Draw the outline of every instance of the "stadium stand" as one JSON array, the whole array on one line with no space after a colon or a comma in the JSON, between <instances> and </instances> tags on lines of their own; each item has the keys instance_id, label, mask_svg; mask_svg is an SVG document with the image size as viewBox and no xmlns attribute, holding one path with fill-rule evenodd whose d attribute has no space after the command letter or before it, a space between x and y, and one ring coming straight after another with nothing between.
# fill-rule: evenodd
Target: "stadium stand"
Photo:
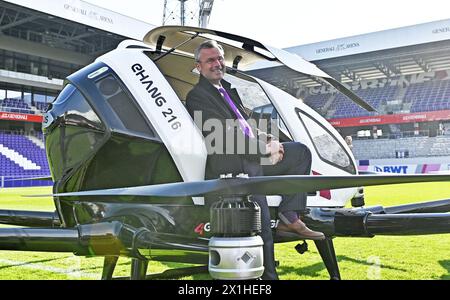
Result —
<instances>
[{"instance_id":1,"label":"stadium stand","mask_svg":"<svg viewBox=\"0 0 450 300\"><path fill-rule=\"evenodd\" d=\"M24 102L19 99L11 98L5 98L1 103L1 108L0 106L1 111L4 111L16 113L35 114L35 113L30 107L27 103Z\"/></svg>"},{"instance_id":2,"label":"stadium stand","mask_svg":"<svg viewBox=\"0 0 450 300\"><path fill-rule=\"evenodd\" d=\"M376 113L369 112L359 106L353 102L349 101L347 97L342 94L338 94L329 108L327 114L327 118L344 118L375 115ZM397 86L386 86L386 87L371 89L360 90L356 91L356 94L367 101L371 105L376 109L379 110L380 106L386 103L387 100L393 99L397 91Z\"/></svg>"},{"instance_id":3,"label":"stadium stand","mask_svg":"<svg viewBox=\"0 0 450 300\"><path fill-rule=\"evenodd\" d=\"M45 150L31 141L30 138L24 135L9 133L0 133L0 176L11 177L29 177L48 176L50 173L47 161Z\"/></svg>"},{"instance_id":4,"label":"stadium stand","mask_svg":"<svg viewBox=\"0 0 450 300\"><path fill-rule=\"evenodd\" d=\"M49 104L50 103L37 102L36 101L35 106L41 113L44 113L46 110Z\"/></svg>"},{"instance_id":5,"label":"stadium stand","mask_svg":"<svg viewBox=\"0 0 450 300\"><path fill-rule=\"evenodd\" d=\"M325 111L327 102L331 99L333 95L331 94L316 94L318 95L313 95L307 96L304 100L306 104L307 104L312 108L319 113L323 114Z\"/></svg>"},{"instance_id":6,"label":"stadium stand","mask_svg":"<svg viewBox=\"0 0 450 300\"><path fill-rule=\"evenodd\" d=\"M395 158L399 158L398 154L401 153L406 154L407 157L425 157L446 156L450 155L450 136L438 136L436 137L419 137L403 138L392 140L388 139L368 140L353 140L353 152L356 159L374 159Z\"/></svg>"},{"instance_id":7,"label":"stadium stand","mask_svg":"<svg viewBox=\"0 0 450 300\"><path fill-rule=\"evenodd\" d=\"M406 103L412 103L410 110L412 112L417 112L430 111L443 110L450 109L450 80L445 80L441 81L437 80L435 81L431 81L420 83L410 85L407 89L403 101Z\"/></svg>"},{"instance_id":8,"label":"stadium stand","mask_svg":"<svg viewBox=\"0 0 450 300\"><path fill-rule=\"evenodd\" d=\"M431 111L450 110L450 80L435 80L412 84L405 88L394 86L387 86L380 88L372 88L361 90L357 90L356 94L376 108L379 114L392 113L410 113ZM305 97L305 102L320 113L331 119L338 118L347 118L376 115L377 113L368 112L346 98L343 94L337 94L333 100L332 94L317 94L315 95L309 95Z\"/></svg>"}]
</instances>

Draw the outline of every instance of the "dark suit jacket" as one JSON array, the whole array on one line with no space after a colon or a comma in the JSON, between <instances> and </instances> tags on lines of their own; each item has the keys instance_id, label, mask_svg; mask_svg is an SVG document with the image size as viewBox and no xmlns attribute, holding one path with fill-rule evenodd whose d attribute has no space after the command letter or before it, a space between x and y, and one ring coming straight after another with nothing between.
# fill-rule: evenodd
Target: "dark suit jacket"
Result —
<instances>
[{"instance_id":1,"label":"dark suit jacket","mask_svg":"<svg viewBox=\"0 0 450 300\"><path fill-rule=\"evenodd\" d=\"M255 128L253 131L257 138L248 138L238 126L226 127L226 120L236 120L237 118L235 114L224 99L216 87L214 87L205 77L200 76L199 82L188 94L186 100L186 104L188 111L194 119L194 111L202 111L202 126L207 119L216 119L222 121L222 137L234 136L234 148L232 154L226 154L226 150L225 140L223 143L222 153L212 153L211 145L207 142L208 154L205 178L210 179L217 178L221 174L233 173L235 175L244 171L243 159L257 162L265 153L260 152L265 150L265 142L258 139ZM236 90L231 88L231 84L222 79L221 84L228 93L244 118L248 119L248 115L246 114L241 100ZM245 138L245 153L241 154L237 154L237 141ZM203 127L201 128L204 138L212 132L206 131Z\"/></svg>"}]
</instances>

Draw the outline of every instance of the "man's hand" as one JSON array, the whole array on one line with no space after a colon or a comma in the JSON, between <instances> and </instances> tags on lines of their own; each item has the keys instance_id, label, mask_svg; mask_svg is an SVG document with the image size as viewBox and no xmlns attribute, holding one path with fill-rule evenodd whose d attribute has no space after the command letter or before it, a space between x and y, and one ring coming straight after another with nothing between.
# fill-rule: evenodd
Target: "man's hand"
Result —
<instances>
[{"instance_id":1,"label":"man's hand","mask_svg":"<svg viewBox=\"0 0 450 300\"><path fill-rule=\"evenodd\" d=\"M282 144L279 141L275 140L271 140L270 142L266 144L266 153L270 153L270 158L269 158L273 165L277 164L279 162L283 159L284 155L284 148Z\"/></svg>"}]
</instances>

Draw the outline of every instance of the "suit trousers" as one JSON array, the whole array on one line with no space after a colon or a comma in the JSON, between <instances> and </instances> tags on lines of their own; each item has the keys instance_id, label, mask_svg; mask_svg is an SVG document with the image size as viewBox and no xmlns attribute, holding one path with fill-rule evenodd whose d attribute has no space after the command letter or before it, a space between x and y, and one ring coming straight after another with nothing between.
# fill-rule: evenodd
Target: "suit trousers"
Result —
<instances>
[{"instance_id":1,"label":"suit trousers","mask_svg":"<svg viewBox=\"0 0 450 300\"><path fill-rule=\"evenodd\" d=\"M283 144L283 146L285 151L283 160L275 165L266 165L262 166L264 176L285 175L309 175L311 171L312 155L308 147L298 142L288 142ZM301 212L306 211L307 193L302 192L290 195L283 195L282 200L278 209L278 212L294 211Z\"/></svg>"},{"instance_id":2,"label":"suit trousers","mask_svg":"<svg viewBox=\"0 0 450 300\"><path fill-rule=\"evenodd\" d=\"M262 166L257 162L247 160L243 159L243 172L250 176L293 175L309 175L311 168L311 151L304 145L297 142L282 143L285 151L283 160L276 165ZM260 205L261 211L261 227L262 225L261 237L264 242L264 262L265 270L262 278L271 280L278 279L275 267L274 246L271 225L270 212L265 195L253 195L252 200ZM306 193L300 193L292 195L284 195L278 210L280 212L295 210L293 211L303 211L306 207Z\"/></svg>"}]
</instances>

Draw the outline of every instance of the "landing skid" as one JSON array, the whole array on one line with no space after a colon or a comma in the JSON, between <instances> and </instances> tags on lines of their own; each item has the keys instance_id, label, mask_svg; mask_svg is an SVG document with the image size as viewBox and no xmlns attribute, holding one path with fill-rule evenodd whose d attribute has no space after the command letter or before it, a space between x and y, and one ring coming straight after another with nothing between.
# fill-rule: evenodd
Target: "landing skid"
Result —
<instances>
[{"instance_id":1,"label":"landing skid","mask_svg":"<svg viewBox=\"0 0 450 300\"><path fill-rule=\"evenodd\" d=\"M101 280L111 280L113 275L113 273L117 263L119 257L117 256L107 256L104 258L104 262L102 274Z\"/></svg>"},{"instance_id":2,"label":"landing skid","mask_svg":"<svg viewBox=\"0 0 450 300\"><path fill-rule=\"evenodd\" d=\"M102 280L145 280L168 279L176 279L181 278L187 276L199 274L208 274L208 266L204 265L195 267L191 267L174 269L170 269L165 271L161 273L145 275L148 265L148 261L145 261L136 259L132 259L131 276L127 277L114 277L112 276L117 260L114 260L115 257L105 257L105 261L103 271Z\"/></svg>"},{"instance_id":3,"label":"landing skid","mask_svg":"<svg viewBox=\"0 0 450 300\"><path fill-rule=\"evenodd\" d=\"M318 240L314 241L315 244L324 263L327 269L330 276L330 280L341 280L341 278L338 265L336 256L332 239L327 237L325 240Z\"/></svg>"},{"instance_id":4,"label":"landing skid","mask_svg":"<svg viewBox=\"0 0 450 300\"><path fill-rule=\"evenodd\" d=\"M328 237L324 240L313 240L325 265L329 274L331 280L341 280L339 268L336 256L332 239ZM302 254L308 250L308 247L306 243L307 240L301 239L297 236L284 236L277 234L274 239L278 242L290 242L302 240L306 241L302 244L298 244L295 248L298 253Z\"/></svg>"}]
</instances>

